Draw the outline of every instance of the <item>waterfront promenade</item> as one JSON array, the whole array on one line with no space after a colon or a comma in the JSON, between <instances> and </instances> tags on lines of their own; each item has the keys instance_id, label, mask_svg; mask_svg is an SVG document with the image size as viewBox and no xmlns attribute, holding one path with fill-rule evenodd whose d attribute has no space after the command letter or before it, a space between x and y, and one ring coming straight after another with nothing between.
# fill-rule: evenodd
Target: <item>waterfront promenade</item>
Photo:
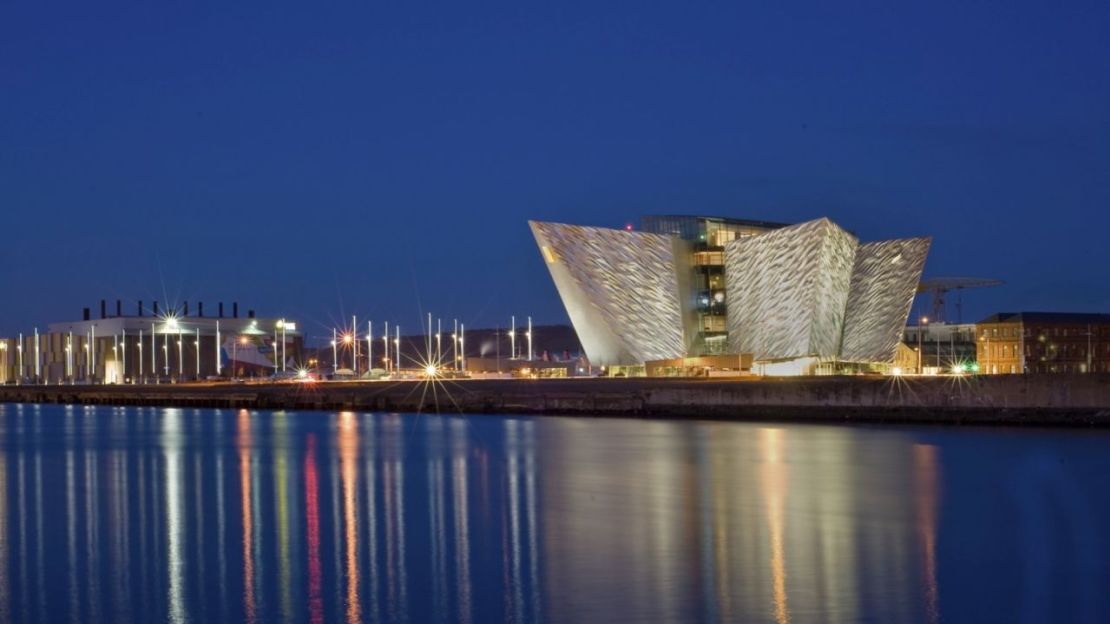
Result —
<instances>
[{"instance_id":1,"label":"waterfront promenade","mask_svg":"<svg viewBox=\"0 0 1110 624\"><path fill-rule=\"evenodd\" d=\"M118 405L184 406L265 409L464 413L509 413L754 420L793 420L871 422L926 422L972 424L1016 424L1066 426L1110 426L1110 375L1093 375L891 378L846 377L699 379L632 378L624 379L509 379L473 380L282 383L194 383L125 386L105 385L7 386L0 388L0 402Z\"/></svg>"}]
</instances>

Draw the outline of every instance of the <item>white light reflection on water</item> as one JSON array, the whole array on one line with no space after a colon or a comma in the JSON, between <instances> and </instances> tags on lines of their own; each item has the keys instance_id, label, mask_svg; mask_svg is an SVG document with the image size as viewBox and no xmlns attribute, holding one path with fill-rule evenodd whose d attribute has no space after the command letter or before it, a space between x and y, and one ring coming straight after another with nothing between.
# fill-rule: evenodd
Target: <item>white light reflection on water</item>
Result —
<instances>
[{"instance_id":1,"label":"white light reflection on water","mask_svg":"<svg viewBox=\"0 0 1110 624\"><path fill-rule=\"evenodd\" d=\"M166 462L165 474L167 539L169 620L176 624L183 624L188 621L185 604L183 541L184 526L182 481L183 479L181 443L182 414L179 409L170 408L165 411L162 418L162 444Z\"/></svg>"}]
</instances>

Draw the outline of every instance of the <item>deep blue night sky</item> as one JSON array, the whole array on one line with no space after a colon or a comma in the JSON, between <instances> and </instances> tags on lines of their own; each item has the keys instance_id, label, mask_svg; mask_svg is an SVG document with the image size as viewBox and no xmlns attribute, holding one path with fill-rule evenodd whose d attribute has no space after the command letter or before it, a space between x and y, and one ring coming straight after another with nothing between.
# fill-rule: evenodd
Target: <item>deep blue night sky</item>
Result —
<instances>
[{"instance_id":1,"label":"deep blue night sky","mask_svg":"<svg viewBox=\"0 0 1110 624\"><path fill-rule=\"evenodd\" d=\"M924 3L916 9L873 3L744 4L748 3L523 6L519 3L454 3L433 7L324 4L171 6L160 3L4 3L0 13L0 335L73 318L102 298L122 298L129 313L137 299L240 301L242 306L302 318L315 335L352 314L417 328L420 310L465 319L470 328L506 323L509 314L533 314L538 322L565 322L565 315L525 222L532 218L620 227L646 213L701 213L784 221L828 216L866 239L931 234L936 238L925 274L1001 277L1008 285L965 295L965 321L1002 309L1110 311L1110 4L1099 2Z\"/></svg>"}]
</instances>

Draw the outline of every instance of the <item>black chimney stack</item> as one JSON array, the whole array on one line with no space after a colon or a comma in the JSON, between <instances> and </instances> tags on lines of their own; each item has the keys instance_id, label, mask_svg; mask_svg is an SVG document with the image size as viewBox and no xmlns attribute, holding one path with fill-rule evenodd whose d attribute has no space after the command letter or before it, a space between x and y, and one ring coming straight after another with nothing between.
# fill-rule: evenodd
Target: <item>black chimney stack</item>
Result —
<instances>
[{"instance_id":1,"label":"black chimney stack","mask_svg":"<svg viewBox=\"0 0 1110 624\"><path fill-rule=\"evenodd\" d=\"M103 319L107 318L106 307L106 300L102 299L100 302L100 318Z\"/></svg>"},{"instance_id":2,"label":"black chimney stack","mask_svg":"<svg viewBox=\"0 0 1110 624\"><path fill-rule=\"evenodd\" d=\"M232 317L234 318L238 318L238 304L237 302L233 302L232 307Z\"/></svg>"},{"instance_id":3,"label":"black chimney stack","mask_svg":"<svg viewBox=\"0 0 1110 624\"><path fill-rule=\"evenodd\" d=\"M159 306L157 300L152 301L153 307L153 314L156 318L159 314Z\"/></svg>"},{"instance_id":4,"label":"black chimney stack","mask_svg":"<svg viewBox=\"0 0 1110 624\"><path fill-rule=\"evenodd\" d=\"M116 314L117 317L122 317L122 304L121 300L117 299Z\"/></svg>"},{"instance_id":5,"label":"black chimney stack","mask_svg":"<svg viewBox=\"0 0 1110 624\"><path fill-rule=\"evenodd\" d=\"M183 317L188 317L189 313L189 309L188 302L184 300L183 313Z\"/></svg>"},{"instance_id":6,"label":"black chimney stack","mask_svg":"<svg viewBox=\"0 0 1110 624\"><path fill-rule=\"evenodd\" d=\"M223 318L224 316L224 306L223 302L219 302L218 305L218 318Z\"/></svg>"},{"instance_id":7,"label":"black chimney stack","mask_svg":"<svg viewBox=\"0 0 1110 624\"><path fill-rule=\"evenodd\" d=\"M143 317L144 315L143 302L140 300L138 300L137 305L137 312L139 317Z\"/></svg>"},{"instance_id":8,"label":"black chimney stack","mask_svg":"<svg viewBox=\"0 0 1110 624\"><path fill-rule=\"evenodd\" d=\"M83 309L83 320L88 321L90 320L90 308L86 307L84 308Z\"/></svg>"},{"instance_id":9,"label":"black chimney stack","mask_svg":"<svg viewBox=\"0 0 1110 624\"><path fill-rule=\"evenodd\" d=\"M198 317L202 317L204 316L203 307L203 302L198 302L197 307L197 315Z\"/></svg>"},{"instance_id":10,"label":"black chimney stack","mask_svg":"<svg viewBox=\"0 0 1110 624\"><path fill-rule=\"evenodd\" d=\"M253 319L255 318L255 311L252 309L248 309L248 318Z\"/></svg>"}]
</instances>

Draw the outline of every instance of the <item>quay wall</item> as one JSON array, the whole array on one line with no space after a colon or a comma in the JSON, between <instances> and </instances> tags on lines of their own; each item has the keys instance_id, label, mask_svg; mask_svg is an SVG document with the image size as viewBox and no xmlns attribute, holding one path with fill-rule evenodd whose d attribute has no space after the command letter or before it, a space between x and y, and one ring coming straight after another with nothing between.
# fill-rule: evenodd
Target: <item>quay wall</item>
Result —
<instances>
[{"instance_id":1,"label":"quay wall","mask_svg":"<svg viewBox=\"0 0 1110 624\"><path fill-rule=\"evenodd\" d=\"M786 420L1083 426L1110 427L1110 374L1085 375L893 378L842 377L701 379L630 378L626 379L466 380L375 382L281 383L221 383L114 386L0 386L0 402L124 405L143 405L304 410L308 409L443 413L498 413L754 420Z\"/></svg>"}]
</instances>

